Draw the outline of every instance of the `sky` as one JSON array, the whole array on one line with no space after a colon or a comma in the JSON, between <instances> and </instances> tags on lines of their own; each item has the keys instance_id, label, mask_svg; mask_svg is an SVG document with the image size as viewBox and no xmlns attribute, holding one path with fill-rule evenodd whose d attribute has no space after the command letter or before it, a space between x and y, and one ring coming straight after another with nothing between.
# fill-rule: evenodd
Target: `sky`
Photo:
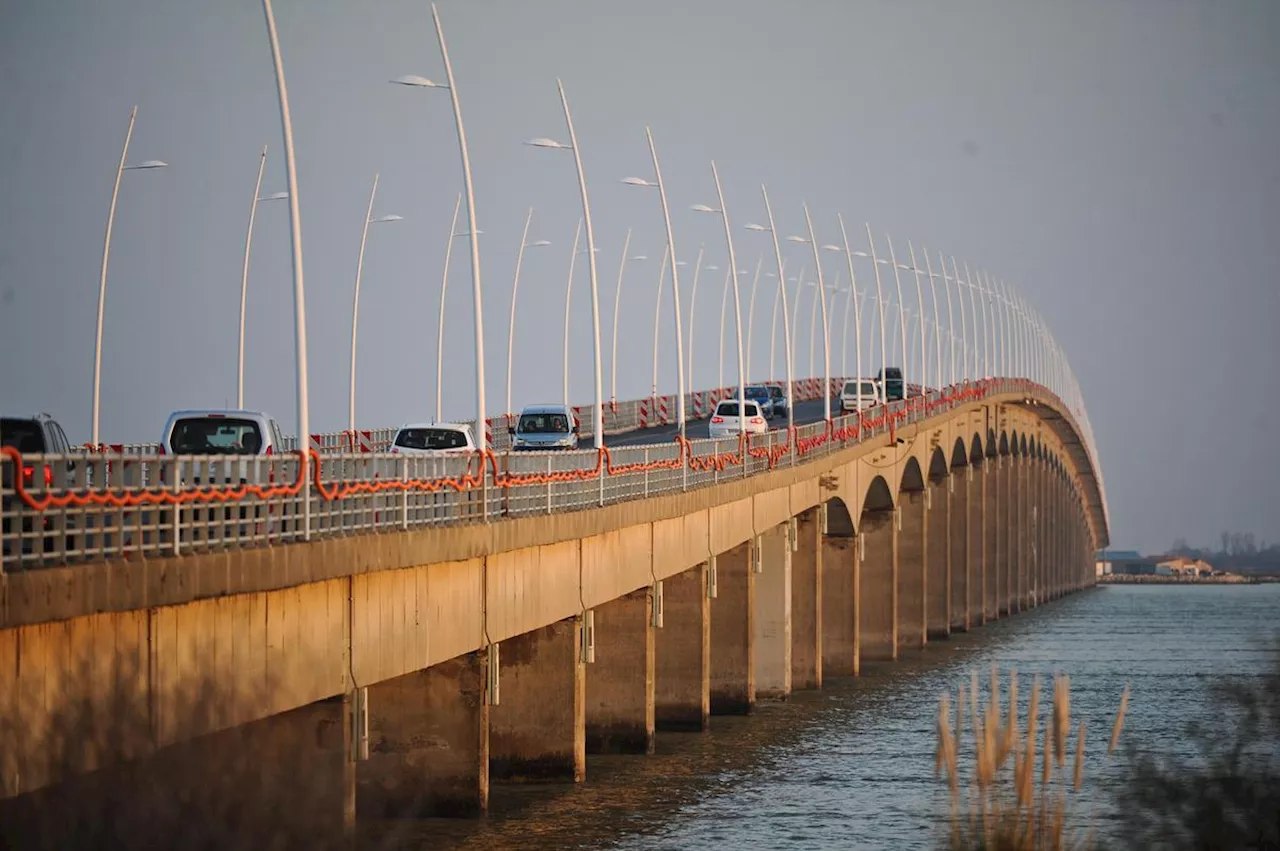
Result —
<instances>
[{"instance_id":1,"label":"sky","mask_svg":"<svg viewBox=\"0 0 1280 851\"><path fill-rule=\"evenodd\" d=\"M1227 529L1280 539L1280 440L1277 236L1280 231L1280 6L1265 0L1076 0L851 2L446 0L439 2L470 144L481 250L488 412L506 408L506 339L516 253L528 208L535 208L529 239L553 243L526 251L518 298L512 406L559 399L568 250L581 210L572 154L520 144L536 136L568 141L555 80L566 87L589 186L598 262L606 398L620 250L628 227L632 246L619 304L617 398L649 395L658 264L666 244L656 192L618 182L653 175L643 129L653 130L673 215L685 318L698 246L706 264L728 269L721 218L690 211L691 204L718 206L710 166L713 157L722 178L739 267L753 272L768 239L741 226L764 218L759 186L767 184L780 234L801 233L807 203L820 243L838 241L837 213L862 251L869 221L881 252L913 245L951 254L1015 288L1045 317L1082 385L1108 490L1113 546L1159 551L1180 537L1207 545ZM261 146L268 146L263 194L285 189L281 128L263 11L257 0L199 4L146 0L0 1L0 410L54 414L74 442L89 440L97 280L111 188L131 106L139 107L128 160L164 159L169 168L124 173L115 223L104 324L101 429L105 442L156 440L171 409L235 405L240 277L246 225ZM274 0L294 124L304 256L312 432L346 427L352 297L362 221L375 172L381 176L374 214L404 216L369 228L360 307L357 420L365 428L433 417L436 387L436 326L448 227L462 179L448 92L389 85L400 74L443 78L428 3ZM297 420L288 205L259 204L248 291L246 407L268 410L291 432ZM468 249L458 239L445 304L444 417L469 418L475 410L474 334ZM723 271L702 271L691 335L693 384L717 384ZM593 399L590 278L583 254L571 304L571 399ZM751 335L752 379L770 378L769 336L776 280L762 276ZM659 390L675 390L670 308L660 315ZM808 373L810 288L799 307L796 370ZM806 246L783 243L789 272L814 265ZM733 319L725 330L725 382L737 375ZM863 317L864 373L880 364ZM828 287L844 263L827 253L823 266ZM873 287L866 264L856 267L860 292Z\"/></svg>"}]
</instances>

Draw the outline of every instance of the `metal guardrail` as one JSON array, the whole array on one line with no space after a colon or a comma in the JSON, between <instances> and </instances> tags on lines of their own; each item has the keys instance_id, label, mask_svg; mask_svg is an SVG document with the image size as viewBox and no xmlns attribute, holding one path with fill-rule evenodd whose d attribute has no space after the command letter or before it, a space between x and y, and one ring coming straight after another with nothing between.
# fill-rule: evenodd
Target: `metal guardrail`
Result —
<instances>
[{"instance_id":1,"label":"metal guardrail","mask_svg":"<svg viewBox=\"0 0 1280 851\"><path fill-rule=\"evenodd\" d=\"M9 570L140 556L160 556L285 544L307 539L478 522L583 509L718 484L827 454L994 393L1026 390L1053 400L1049 391L1025 381L994 380L931 392L862 413L751 437L689 440L612 448L551 452L496 452L433 456L369 452L296 453L267 456L176 456L112 453L23 456L8 448L0 455L1 569ZM311 463L311 482L305 489L302 463Z\"/></svg>"}]
</instances>

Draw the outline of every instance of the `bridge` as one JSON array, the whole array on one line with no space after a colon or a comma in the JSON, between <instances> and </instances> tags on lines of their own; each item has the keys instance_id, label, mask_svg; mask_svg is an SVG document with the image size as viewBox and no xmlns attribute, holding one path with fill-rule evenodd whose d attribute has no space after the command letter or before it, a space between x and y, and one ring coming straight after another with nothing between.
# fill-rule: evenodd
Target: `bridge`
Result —
<instances>
[{"instance_id":1,"label":"bridge","mask_svg":"<svg viewBox=\"0 0 1280 851\"><path fill-rule=\"evenodd\" d=\"M133 795L157 783L262 807L330 814L333 831L364 816L483 813L492 781L585 778L587 752L651 752L662 730L706 730L713 715L749 713L760 699L780 699L991 621L1034 608L1093 583L1092 553L1108 543L1108 519L1093 452L1073 409L1043 384L1026 379L983 379L928 390L856 415L822 419L823 381L798 382L796 425L749 438L710 440L666 436L662 422L616 421L629 434L597 450L556 453L486 451L467 458L413 458L341 444L256 459L164 457L147 448L34 459L6 450L5 464L48 465L49 478L16 476L0 593L0 797L6 819L34 811L30 802Z\"/></svg>"}]
</instances>

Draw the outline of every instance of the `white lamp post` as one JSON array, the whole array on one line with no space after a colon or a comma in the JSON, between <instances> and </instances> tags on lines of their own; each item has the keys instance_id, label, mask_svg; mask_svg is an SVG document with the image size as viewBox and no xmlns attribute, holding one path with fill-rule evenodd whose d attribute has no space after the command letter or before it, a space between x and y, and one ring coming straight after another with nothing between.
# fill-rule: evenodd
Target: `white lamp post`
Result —
<instances>
[{"instance_id":1,"label":"white lamp post","mask_svg":"<svg viewBox=\"0 0 1280 851\"><path fill-rule=\"evenodd\" d=\"M657 397L658 373L658 349L662 298L663 288L666 271L670 258L669 247L665 247L660 267L658 285L655 300L652 357L652 368L651 401L656 401Z\"/></svg>"},{"instance_id":2,"label":"white lamp post","mask_svg":"<svg viewBox=\"0 0 1280 851\"><path fill-rule=\"evenodd\" d=\"M870 250L870 257L876 282L877 306L879 317L879 331L881 354L881 388L884 401L887 405L887 375L885 371L887 364L887 350L885 336L884 300L881 277L879 269L880 261L876 254L874 241L870 227L868 222L866 228Z\"/></svg>"},{"instance_id":3,"label":"white lamp post","mask_svg":"<svg viewBox=\"0 0 1280 851\"><path fill-rule=\"evenodd\" d=\"M299 199L291 119L286 84L274 15L270 0L262 0L275 72L283 135L290 213L293 281L294 285L294 311L298 421L298 446L304 453L303 458L302 493L308 495L303 501L302 538L309 541L311 505L310 492L311 479L308 386L304 271L303 266Z\"/></svg>"},{"instance_id":4,"label":"white lamp post","mask_svg":"<svg viewBox=\"0 0 1280 851\"><path fill-rule=\"evenodd\" d=\"M700 244L695 262L691 292L689 312L688 352L686 369L687 373L687 383L690 388L695 386L693 378L693 367L696 360L694 339L695 331L696 298L700 273L705 268L712 269L716 267L704 267L702 263L705 248L704 244Z\"/></svg>"},{"instance_id":5,"label":"white lamp post","mask_svg":"<svg viewBox=\"0 0 1280 851\"><path fill-rule=\"evenodd\" d=\"M571 295L577 254L583 253L579 248L583 224L581 217L575 230L575 234L571 247L571 255L565 293L564 318L562 341L562 381L563 385L562 400L565 406L570 405L569 374L569 339L571 323Z\"/></svg>"},{"instance_id":6,"label":"white lamp post","mask_svg":"<svg viewBox=\"0 0 1280 851\"><path fill-rule=\"evenodd\" d=\"M567 145L544 137L526 142L531 146L573 151L585 222L591 288L593 333L595 404L594 408L593 441L596 449L603 448L603 397L598 286L594 234L590 213L589 199L583 166L569 107L562 82L557 78L557 82L570 141Z\"/></svg>"},{"instance_id":7,"label":"white lamp post","mask_svg":"<svg viewBox=\"0 0 1280 851\"><path fill-rule=\"evenodd\" d=\"M824 420L831 420L831 388L829 322L827 303L819 250L807 204L803 204L808 235L807 239L800 237L788 237L789 241L806 244L811 247L817 273L818 300L821 306L823 330L824 364L823 404ZM810 347L811 359L811 373L812 371L812 338Z\"/></svg>"},{"instance_id":8,"label":"white lamp post","mask_svg":"<svg viewBox=\"0 0 1280 851\"><path fill-rule=\"evenodd\" d=\"M751 361L753 347L754 311L757 291L763 263L763 252L758 258L752 280L751 293L749 300L747 330L746 363L747 380L750 381L752 376Z\"/></svg>"},{"instance_id":9,"label":"white lamp post","mask_svg":"<svg viewBox=\"0 0 1280 851\"><path fill-rule=\"evenodd\" d=\"M746 434L745 401L745 364L740 291L737 281L737 275L731 274L734 298L738 362L738 402L740 433ZM732 230L716 166L712 159L711 167L719 204L718 209L702 204L692 206L693 211L719 214L723 222L728 252L728 269L733 273L738 269L732 238ZM745 475L748 466L744 463L743 470Z\"/></svg>"},{"instance_id":10,"label":"white lamp post","mask_svg":"<svg viewBox=\"0 0 1280 851\"><path fill-rule=\"evenodd\" d=\"M611 403L616 402L617 394L617 364L618 324L621 289L626 265L631 262L641 262L648 259L646 255L626 255L629 245L631 230L628 229L619 271L618 281L616 286L613 317L611 365L611 391L610 395Z\"/></svg>"},{"instance_id":11,"label":"white lamp post","mask_svg":"<svg viewBox=\"0 0 1280 851\"><path fill-rule=\"evenodd\" d=\"M512 415L513 351L516 303L524 252L527 247L543 247L552 244L547 240L539 240L532 243L527 242L528 233L534 210L530 206L526 219L517 256L510 308L507 363L506 412L508 416Z\"/></svg>"},{"instance_id":12,"label":"white lamp post","mask_svg":"<svg viewBox=\"0 0 1280 851\"><path fill-rule=\"evenodd\" d=\"M787 300L785 267L782 257L775 223L768 197L766 187L762 184L761 189L768 225L750 224L746 225L747 229L770 234L774 252L783 317L786 379L786 398L788 422L788 435L794 428L794 404L793 387L794 383L791 326ZM771 340L771 370L774 362L773 345Z\"/></svg>"},{"instance_id":13,"label":"white lamp post","mask_svg":"<svg viewBox=\"0 0 1280 851\"><path fill-rule=\"evenodd\" d=\"M407 75L394 79L392 83L421 88L435 88L449 90L459 148L468 208L468 231L470 241L473 293L473 315L475 332L476 400L476 440L480 450L487 450L486 429L486 408L482 286L475 198L467 141L460 106L459 97L436 4L432 3L432 15L447 82L443 85L417 75Z\"/></svg>"},{"instance_id":14,"label":"white lamp post","mask_svg":"<svg viewBox=\"0 0 1280 851\"><path fill-rule=\"evenodd\" d=\"M842 245L826 245L823 249L845 253L850 280L850 286L852 291L851 300L854 306L855 316L855 333L856 365L859 393L859 403L861 403L861 396L863 372L861 330L861 299L857 291L855 274L853 264L854 253L850 248L846 230L841 213L837 217L842 237Z\"/></svg>"},{"instance_id":15,"label":"white lamp post","mask_svg":"<svg viewBox=\"0 0 1280 851\"><path fill-rule=\"evenodd\" d=\"M907 387L908 355L907 344L905 303L903 299L899 272L903 267L898 264L890 235L886 234L890 255L890 263L893 270L898 303L900 307L900 318L902 345L903 393L904 399L908 396Z\"/></svg>"},{"instance_id":16,"label":"white lamp post","mask_svg":"<svg viewBox=\"0 0 1280 851\"><path fill-rule=\"evenodd\" d=\"M93 383L91 444L96 448L99 444L100 384L103 323L109 255L114 218L122 175L125 170L147 170L166 167L168 163L158 160L150 160L131 166L126 165L127 154L138 107L134 106L131 111L123 147L114 181L105 234L101 265L97 312Z\"/></svg>"},{"instance_id":17,"label":"white lamp post","mask_svg":"<svg viewBox=\"0 0 1280 851\"><path fill-rule=\"evenodd\" d=\"M672 289L676 352L677 390L677 421L679 433L684 438L686 431L686 375L684 355L681 304L678 277L678 264L674 240L674 235L658 157L650 128L646 125L645 132L652 159L655 177L655 181L649 181L639 178L627 178L622 182L634 185L657 188L659 195L667 239L667 249L672 262Z\"/></svg>"},{"instance_id":18,"label":"white lamp post","mask_svg":"<svg viewBox=\"0 0 1280 851\"><path fill-rule=\"evenodd\" d=\"M912 241L908 241L910 268L914 276L917 292L917 306L919 315L920 345L921 394L924 394L928 385L927 354L926 314L924 305L921 278L923 271L917 264ZM935 310L934 317L936 321L936 294L935 297ZM940 358L940 347L938 350Z\"/></svg>"},{"instance_id":19,"label":"white lamp post","mask_svg":"<svg viewBox=\"0 0 1280 851\"><path fill-rule=\"evenodd\" d=\"M435 422L443 421L442 409L443 343L445 307L452 246L455 238L462 236L469 236L470 232L457 232L457 223L462 197L461 192L457 197L446 246L438 312L436 396Z\"/></svg>"},{"instance_id":20,"label":"white lamp post","mask_svg":"<svg viewBox=\"0 0 1280 851\"><path fill-rule=\"evenodd\" d=\"M729 286L731 271L726 269L725 281L722 291L722 302L720 315L718 369L718 388L724 388L724 350L725 320L728 294L730 290ZM739 270L737 274L741 275L745 274L745 270ZM745 387L745 378L743 383Z\"/></svg>"},{"instance_id":21,"label":"white lamp post","mask_svg":"<svg viewBox=\"0 0 1280 851\"><path fill-rule=\"evenodd\" d=\"M375 174L362 229L354 288L352 319L349 384L349 430L354 434L356 427L356 369L358 314L363 263L369 225L399 221L404 218L393 214L373 218L373 209L380 175Z\"/></svg>"},{"instance_id":22,"label":"white lamp post","mask_svg":"<svg viewBox=\"0 0 1280 851\"><path fill-rule=\"evenodd\" d=\"M258 201L287 200L288 192L277 192L267 196L259 197L266 158L267 148L264 144L260 159L249 216L242 269L239 322L237 382L237 409L244 409L244 360L246 317L247 289L251 244Z\"/></svg>"}]
</instances>

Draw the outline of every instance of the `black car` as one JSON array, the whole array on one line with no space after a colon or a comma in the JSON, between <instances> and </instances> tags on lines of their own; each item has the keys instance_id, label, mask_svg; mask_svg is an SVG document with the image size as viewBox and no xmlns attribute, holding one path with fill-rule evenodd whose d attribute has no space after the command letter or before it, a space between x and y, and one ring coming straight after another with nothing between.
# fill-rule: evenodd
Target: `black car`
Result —
<instances>
[{"instance_id":1,"label":"black car","mask_svg":"<svg viewBox=\"0 0 1280 851\"><path fill-rule=\"evenodd\" d=\"M901 368L895 367L885 367L876 373L876 381L882 388L886 402L905 399L905 386Z\"/></svg>"},{"instance_id":2,"label":"black car","mask_svg":"<svg viewBox=\"0 0 1280 851\"><path fill-rule=\"evenodd\" d=\"M27 417L0 417L0 445L13 448L24 455L68 455L72 449L60 424L46 413ZM24 486L34 488L47 487L53 484L55 470L48 464L23 463L21 471L16 471L11 463L0 464L1 488L5 494L0 502L4 554L11 553L11 515L15 510L13 490L15 472L22 476ZM32 515L24 514L21 526L23 534L32 532L34 528ZM51 551L54 543L51 537L45 539L45 551ZM24 551L29 551L31 538L24 538L23 545ZM44 516L41 521L46 530L50 525L50 517Z\"/></svg>"}]
</instances>

